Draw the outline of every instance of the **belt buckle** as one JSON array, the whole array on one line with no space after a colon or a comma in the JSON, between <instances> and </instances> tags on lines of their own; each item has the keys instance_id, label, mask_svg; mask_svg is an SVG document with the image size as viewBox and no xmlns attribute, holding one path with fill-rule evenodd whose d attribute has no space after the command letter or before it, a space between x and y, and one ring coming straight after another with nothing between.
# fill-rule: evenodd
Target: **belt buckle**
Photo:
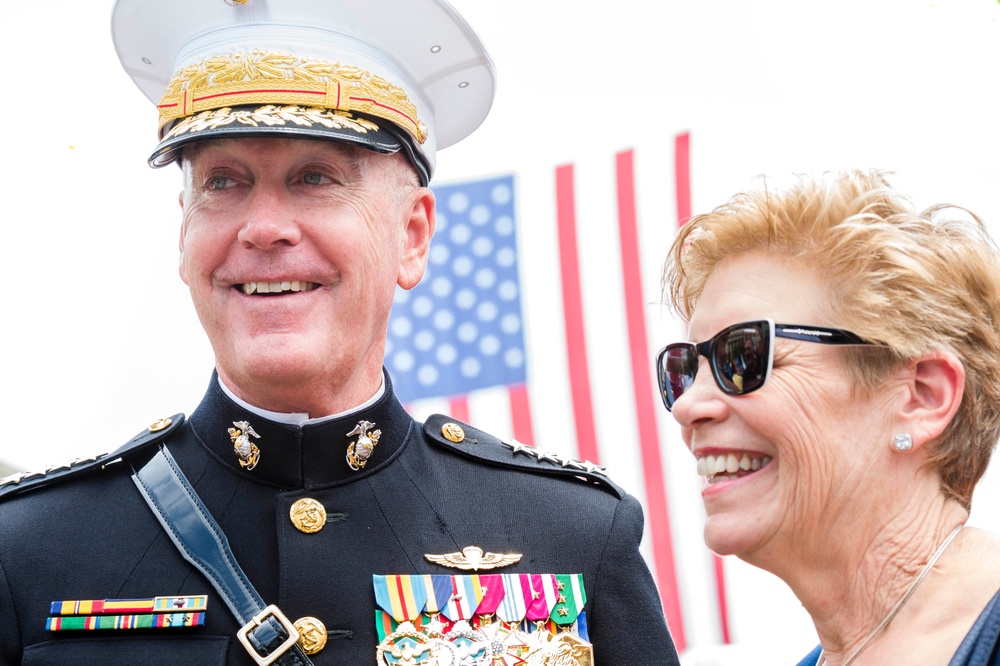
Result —
<instances>
[{"instance_id":1,"label":"belt buckle","mask_svg":"<svg viewBox=\"0 0 1000 666\"><path fill-rule=\"evenodd\" d=\"M268 606L255 616L237 632L238 639L250 655L259 666L269 666L297 643L299 636L299 632L277 606L272 604ZM287 632L289 637L272 652L262 658L248 640L248 634L262 624L268 616L273 616Z\"/></svg>"}]
</instances>

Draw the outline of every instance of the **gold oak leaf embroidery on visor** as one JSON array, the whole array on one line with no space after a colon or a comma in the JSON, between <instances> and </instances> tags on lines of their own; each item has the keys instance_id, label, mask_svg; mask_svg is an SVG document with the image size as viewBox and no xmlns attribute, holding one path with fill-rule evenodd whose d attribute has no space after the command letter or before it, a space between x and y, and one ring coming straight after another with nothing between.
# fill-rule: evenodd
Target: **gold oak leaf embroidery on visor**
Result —
<instances>
[{"instance_id":1,"label":"gold oak leaf embroidery on visor","mask_svg":"<svg viewBox=\"0 0 1000 666\"><path fill-rule=\"evenodd\" d=\"M168 139L188 133L195 133L236 123L255 127L283 125L290 123L304 127L311 127L318 124L331 129L350 129L361 134L380 131L378 125L364 118L354 118L349 112L331 111L317 107L305 108L294 106L279 107L274 105L267 105L254 110L246 110L234 111L229 107L203 112L179 122L163 139Z\"/></svg>"}]
</instances>

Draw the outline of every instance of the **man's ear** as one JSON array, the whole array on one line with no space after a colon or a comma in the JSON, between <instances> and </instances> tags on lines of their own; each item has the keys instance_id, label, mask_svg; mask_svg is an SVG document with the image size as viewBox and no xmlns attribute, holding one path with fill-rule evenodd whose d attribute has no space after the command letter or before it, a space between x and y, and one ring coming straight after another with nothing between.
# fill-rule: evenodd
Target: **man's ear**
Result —
<instances>
[{"instance_id":1,"label":"man's ear","mask_svg":"<svg viewBox=\"0 0 1000 666\"><path fill-rule=\"evenodd\" d=\"M396 284L405 289L411 289L419 282L423 275L427 262L429 246L435 227L435 196L429 188L420 187L413 190L402 206L403 213L406 217L404 231L404 242Z\"/></svg>"},{"instance_id":2,"label":"man's ear","mask_svg":"<svg viewBox=\"0 0 1000 666\"><path fill-rule=\"evenodd\" d=\"M953 352L940 350L925 354L911 361L904 375L906 395L899 417L899 433L909 433L913 440L913 448L917 449L942 434L953 419L961 404L964 393L965 372L962 362Z\"/></svg>"},{"instance_id":3,"label":"man's ear","mask_svg":"<svg viewBox=\"0 0 1000 666\"><path fill-rule=\"evenodd\" d=\"M178 194L178 201L182 214L182 222L179 228L179 239L178 243L179 255L179 262L178 269L180 277L185 284L189 284L188 283L184 258L186 223L186 219L183 214L185 202L184 199L184 189Z\"/></svg>"}]
</instances>

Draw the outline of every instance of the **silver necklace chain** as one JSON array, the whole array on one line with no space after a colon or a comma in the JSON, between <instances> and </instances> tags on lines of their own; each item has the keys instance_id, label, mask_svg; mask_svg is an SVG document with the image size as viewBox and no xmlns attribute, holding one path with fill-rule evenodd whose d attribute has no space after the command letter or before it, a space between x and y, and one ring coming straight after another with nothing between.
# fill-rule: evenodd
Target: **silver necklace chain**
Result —
<instances>
[{"instance_id":1,"label":"silver necklace chain","mask_svg":"<svg viewBox=\"0 0 1000 666\"><path fill-rule=\"evenodd\" d=\"M861 653L887 626L900 611L929 573L933 566L943 554L952 541L963 528L965 524L960 524L950 533L931 557L905 591L903 595L878 626L865 638L857 649L843 662L842 666L849 666ZM822 650L815 666L824 666L826 662L825 650Z\"/></svg>"}]
</instances>

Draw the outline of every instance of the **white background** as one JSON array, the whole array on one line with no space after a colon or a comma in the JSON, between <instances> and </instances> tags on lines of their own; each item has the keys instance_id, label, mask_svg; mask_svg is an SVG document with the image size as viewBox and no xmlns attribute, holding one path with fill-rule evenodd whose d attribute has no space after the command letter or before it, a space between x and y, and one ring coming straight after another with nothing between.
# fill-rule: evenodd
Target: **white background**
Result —
<instances>
[{"instance_id":1,"label":"white background","mask_svg":"<svg viewBox=\"0 0 1000 666\"><path fill-rule=\"evenodd\" d=\"M554 166L575 163L578 194L607 188L617 150L636 149L645 302L652 348L679 334L680 328L658 304L659 268L677 218L673 192L673 136L691 131L694 212L708 210L751 183L755 175L854 168L889 168L920 207L945 200L967 206L1000 231L996 68L1000 53L1000 5L994 0L903 0L658 2L626 0L603 4L564 0L454 0L491 52L500 77L493 112L477 134L439 154L438 182L515 172L518 179L526 318L531 334L536 434L541 442L567 439L559 417L568 413L561 331L552 188ZM194 408L208 381L212 357L176 271L179 175L175 167L153 172L143 163L154 143L155 111L120 69L109 37L110 5L96 0L52 0L6 4L0 30L7 62L0 98L0 125L3 129L2 232L3 325L0 329L3 423L0 459L27 469L113 448L159 416ZM779 580L735 561L726 560L735 648L720 651L707 581L696 476L666 414L661 421L689 644L686 663L793 663L816 642L809 620ZM620 299L619 267L604 248L617 245L610 197L577 195L587 319L601 321L603 303ZM595 400L625 412L630 383L600 349L620 342L625 326L611 321L590 341ZM615 462L613 433L628 441L632 427L603 420L602 458L628 489L641 495L641 476L634 466ZM978 490L972 522L999 531L1000 478L993 473Z\"/></svg>"}]
</instances>

